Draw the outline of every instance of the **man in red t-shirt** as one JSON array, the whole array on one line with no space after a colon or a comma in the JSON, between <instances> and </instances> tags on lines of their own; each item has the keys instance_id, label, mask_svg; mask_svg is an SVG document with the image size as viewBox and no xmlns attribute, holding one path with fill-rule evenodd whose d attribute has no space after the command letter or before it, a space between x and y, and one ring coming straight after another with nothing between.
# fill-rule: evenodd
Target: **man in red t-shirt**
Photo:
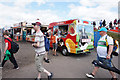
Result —
<instances>
[{"instance_id":1,"label":"man in red t-shirt","mask_svg":"<svg viewBox=\"0 0 120 80\"><path fill-rule=\"evenodd\" d=\"M4 41L5 41L4 55L6 54L7 49L9 51L11 49L11 42L8 41L7 39L9 39L11 41L13 40L9 37L9 33L5 32L3 33L3 35L5 39ZM13 63L14 67L13 69L19 69L17 62L16 61L14 56L13 53L11 53L11 56L9 56L9 59L10 59L11 63ZM6 56L5 55L3 61L2 61L2 68L7 60L5 60ZM8 38L6 39L6 38Z\"/></svg>"}]
</instances>

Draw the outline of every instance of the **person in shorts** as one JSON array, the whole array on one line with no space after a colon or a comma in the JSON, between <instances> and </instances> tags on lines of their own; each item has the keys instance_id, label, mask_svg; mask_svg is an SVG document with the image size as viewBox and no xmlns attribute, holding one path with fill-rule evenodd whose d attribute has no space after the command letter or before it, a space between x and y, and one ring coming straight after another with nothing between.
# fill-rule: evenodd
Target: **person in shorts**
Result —
<instances>
[{"instance_id":1,"label":"person in shorts","mask_svg":"<svg viewBox=\"0 0 120 80\"><path fill-rule=\"evenodd\" d=\"M38 77L34 80L41 80L41 72L45 72L48 76L48 80L52 80L51 79L53 75L52 73L46 70L43 66L43 60L46 52L45 49L44 36L40 29L40 27L41 23L37 22L32 24L33 25L36 32L35 37L35 43L31 45L35 48L36 55L35 56L35 62L37 69L38 73Z\"/></svg>"},{"instance_id":2,"label":"person in shorts","mask_svg":"<svg viewBox=\"0 0 120 80\"><path fill-rule=\"evenodd\" d=\"M52 36L52 38L53 50L54 51L53 56L58 56L58 54L56 52L58 46L57 45L57 38L58 40L57 31L56 33L55 31L54 36Z\"/></svg>"},{"instance_id":3,"label":"person in shorts","mask_svg":"<svg viewBox=\"0 0 120 80\"><path fill-rule=\"evenodd\" d=\"M113 48L113 43L114 45L113 40L113 38L109 36L107 36L107 30L105 27L103 27L99 30L98 30L101 36L101 37L98 42L97 51L97 60L103 63L104 64L105 64L110 67L112 67L111 64L111 58L112 60L111 55ZM92 73L88 73L85 75L89 78L94 78L95 75L99 68L98 64L97 66L96 64ZM116 80L116 76L114 72L110 71L109 71L112 76L112 80ZM109 45L109 49L107 52L106 39L106 35L107 37L108 45Z\"/></svg>"}]
</instances>

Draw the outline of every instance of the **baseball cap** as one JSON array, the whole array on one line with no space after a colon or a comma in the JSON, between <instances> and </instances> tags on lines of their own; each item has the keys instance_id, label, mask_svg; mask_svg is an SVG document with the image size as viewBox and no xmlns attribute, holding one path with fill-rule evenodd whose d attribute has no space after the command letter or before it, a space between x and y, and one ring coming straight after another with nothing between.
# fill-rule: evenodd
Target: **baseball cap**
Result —
<instances>
[{"instance_id":1,"label":"baseball cap","mask_svg":"<svg viewBox=\"0 0 120 80\"><path fill-rule=\"evenodd\" d=\"M39 22L35 22L37 23L33 23L31 24L35 26L36 25L40 26L42 24Z\"/></svg>"},{"instance_id":2,"label":"baseball cap","mask_svg":"<svg viewBox=\"0 0 120 80\"><path fill-rule=\"evenodd\" d=\"M99 31L98 29L99 33L101 31L107 32L107 29L104 27L102 27Z\"/></svg>"}]
</instances>

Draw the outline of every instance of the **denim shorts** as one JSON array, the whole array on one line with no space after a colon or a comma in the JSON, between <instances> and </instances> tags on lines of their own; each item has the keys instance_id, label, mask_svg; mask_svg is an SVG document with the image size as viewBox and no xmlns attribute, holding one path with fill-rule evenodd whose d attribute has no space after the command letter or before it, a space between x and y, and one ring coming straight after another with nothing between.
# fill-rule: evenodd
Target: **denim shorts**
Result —
<instances>
[{"instance_id":1,"label":"denim shorts","mask_svg":"<svg viewBox=\"0 0 120 80\"><path fill-rule=\"evenodd\" d=\"M97 60L110 67L112 67L111 63L111 59L113 58L109 59L108 59L100 57L97 55ZM99 66L95 64L96 67L100 67Z\"/></svg>"},{"instance_id":2,"label":"denim shorts","mask_svg":"<svg viewBox=\"0 0 120 80\"><path fill-rule=\"evenodd\" d=\"M56 43L53 43L53 49L55 50L56 49L57 51L57 47L58 47Z\"/></svg>"}]
</instances>

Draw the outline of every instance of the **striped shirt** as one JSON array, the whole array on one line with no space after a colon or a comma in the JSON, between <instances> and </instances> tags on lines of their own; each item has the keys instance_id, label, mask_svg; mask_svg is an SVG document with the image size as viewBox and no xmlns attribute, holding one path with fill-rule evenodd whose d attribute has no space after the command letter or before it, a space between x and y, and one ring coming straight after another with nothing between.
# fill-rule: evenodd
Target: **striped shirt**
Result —
<instances>
[{"instance_id":1,"label":"striped shirt","mask_svg":"<svg viewBox=\"0 0 120 80\"><path fill-rule=\"evenodd\" d=\"M36 32L35 37L35 42L40 42L40 44L38 48L35 48L35 50L36 54L40 54L38 55L43 54L47 53L46 52L45 49L44 36L42 32L40 31L38 32Z\"/></svg>"}]
</instances>

